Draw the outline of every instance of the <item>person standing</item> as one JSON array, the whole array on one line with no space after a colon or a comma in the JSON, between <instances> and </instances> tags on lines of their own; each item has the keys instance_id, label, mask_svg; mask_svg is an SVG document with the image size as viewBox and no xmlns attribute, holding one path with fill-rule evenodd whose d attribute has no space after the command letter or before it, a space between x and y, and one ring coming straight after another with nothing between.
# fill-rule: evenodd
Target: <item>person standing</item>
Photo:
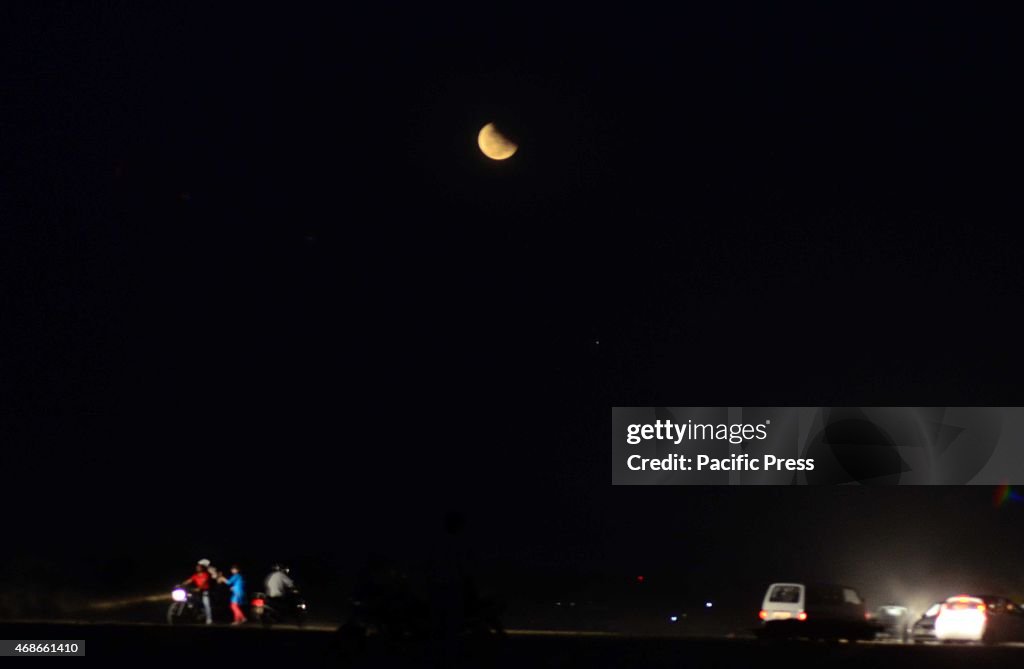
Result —
<instances>
[{"instance_id":1,"label":"person standing","mask_svg":"<svg viewBox=\"0 0 1024 669\"><path fill-rule=\"evenodd\" d=\"M241 607L244 602L245 597L244 580L240 572L240 568L237 564L233 564L230 569L231 576L226 579L222 579L231 590L230 606L233 614L234 619L231 625L238 625L246 622L247 620L242 611Z\"/></svg>"}]
</instances>

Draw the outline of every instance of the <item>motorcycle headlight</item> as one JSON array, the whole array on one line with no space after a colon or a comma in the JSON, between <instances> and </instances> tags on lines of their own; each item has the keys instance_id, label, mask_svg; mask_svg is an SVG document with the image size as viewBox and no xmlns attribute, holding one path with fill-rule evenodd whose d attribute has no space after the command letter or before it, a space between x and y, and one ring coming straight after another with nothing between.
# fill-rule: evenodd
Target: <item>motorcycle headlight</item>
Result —
<instances>
[{"instance_id":1,"label":"motorcycle headlight","mask_svg":"<svg viewBox=\"0 0 1024 669\"><path fill-rule=\"evenodd\" d=\"M172 591L172 597L173 601L178 602L182 602L186 601L187 597L187 593L183 588L178 588Z\"/></svg>"}]
</instances>

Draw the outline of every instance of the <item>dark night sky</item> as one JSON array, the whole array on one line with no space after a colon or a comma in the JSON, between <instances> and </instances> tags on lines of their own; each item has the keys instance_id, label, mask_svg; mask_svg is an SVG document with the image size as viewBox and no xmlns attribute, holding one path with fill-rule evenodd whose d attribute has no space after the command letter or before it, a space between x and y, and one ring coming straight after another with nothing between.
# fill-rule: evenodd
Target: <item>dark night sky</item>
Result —
<instances>
[{"instance_id":1,"label":"dark night sky","mask_svg":"<svg viewBox=\"0 0 1024 669\"><path fill-rule=\"evenodd\" d=\"M619 405L1023 405L1018 307L1021 286L1018 85L1008 20L975 11L736 7L604 15L591 9L335 7L212 9L199 4L33 3L7 12L1 44L0 347L0 498L18 521L9 559L30 582L100 577L121 590L208 553L260 562L280 555L348 574L372 547L414 552L446 507L468 510L478 552L508 582L581 572L619 576L640 570L755 583L811 571L862 582L878 598L887 578L864 566L890 563L894 581L941 579L1024 591L1012 567L1023 548L1019 509L992 509L989 489L640 489L609 485L609 407ZM477 129L494 119L519 136L521 152L508 163L489 164L474 146Z\"/></svg>"}]
</instances>

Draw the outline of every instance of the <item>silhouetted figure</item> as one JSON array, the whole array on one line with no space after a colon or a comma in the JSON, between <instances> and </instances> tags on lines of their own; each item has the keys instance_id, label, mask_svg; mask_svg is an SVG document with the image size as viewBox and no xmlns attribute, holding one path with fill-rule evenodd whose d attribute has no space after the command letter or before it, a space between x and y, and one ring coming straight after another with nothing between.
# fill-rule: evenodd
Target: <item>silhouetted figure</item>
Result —
<instances>
[{"instance_id":1,"label":"silhouetted figure","mask_svg":"<svg viewBox=\"0 0 1024 669\"><path fill-rule=\"evenodd\" d=\"M444 531L432 564L430 589L431 597L430 605L433 616L435 639L439 644L437 658L442 666L453 666L457 664L462 643L466 638L504 632L499 619L499 607L491 600L485 600L479 596L471 554L466 536L467 519L460 511L449 511L444 515L443 525Z\"/></svg>"},{"instance_id":2,"label":"silhouetted figure","mask_svg":"<svg viewBox=\"0 0 1024 669\"><path fill-rule=\"evenodd\" d=\"M478 593L465 534L466 520L460 512L449 512L444 516L440 532L436 534L428 555L411 576L390 559L377 553L371 553L357 578L352 595L352 613L349 620L339 628L335 641L341 654L350 654L366 647L366 638L374 633L384 643L427 644L436 666L458 666L466 638L504 633L499 618L500 609L492 599L481 598Z\"/></svg>"},{"instance_id":3,"label":"silhouetted figure","mask_svg":"<svg viewBox=\"0 0 1024 669\"><path fill-rule=\"evenodd\" d=\"M427 610L422 598L417 593L407 574L395 563L383 555L374 553L369 556L366 564L359 574L352 596L353 614L356 623L364 628L373 628L385 639L423 638L426 630Z\"/></svg>"}]
</instances>

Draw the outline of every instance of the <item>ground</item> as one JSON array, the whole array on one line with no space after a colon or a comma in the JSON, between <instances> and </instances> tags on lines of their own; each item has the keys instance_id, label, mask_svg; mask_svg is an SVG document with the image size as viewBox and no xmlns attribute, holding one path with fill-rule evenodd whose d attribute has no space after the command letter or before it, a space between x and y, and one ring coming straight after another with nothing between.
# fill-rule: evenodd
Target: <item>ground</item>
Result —
<instances>
[{"instance_id":1,"label":"ground","mask_svg":"<svg viewBox=\"0 0 1024 669\"><path fill-rule=\"evenodd\" d=\"M324 626L308 630L212 627L174 627L149 625L0 622L0 639L85 639L87 664L108 665L113 659L150 666L163 663L235 666L250 664L261 666L318 667L325 666L361 668L442 666L511 668L614 667L649 668L688 667L817 666L898 667L1003 667L1024 661L1024 645L972 646L905 645L890 643L833 644L796 642L764 643L749 639L649 638L625 636L517 631L505 638L448 649L413 646L400 647L372 644L358 656L343 656L332 631Z\"/></svg>"}]
</instances>

